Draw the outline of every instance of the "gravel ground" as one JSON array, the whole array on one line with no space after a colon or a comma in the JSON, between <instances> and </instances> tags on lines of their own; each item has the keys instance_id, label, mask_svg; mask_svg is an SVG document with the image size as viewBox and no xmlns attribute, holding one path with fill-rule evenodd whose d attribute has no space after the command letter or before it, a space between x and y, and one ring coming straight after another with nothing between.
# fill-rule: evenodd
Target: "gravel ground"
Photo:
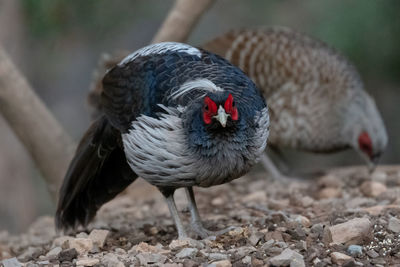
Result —
<instances>
[{"instance_id":1,"label":"gravel ground","mask_svg":"<svg viewBox=\"0 0 400 267\"><path fill-rule=\"evenodd\" d=\"M89 227L69 236L54 233L53 217L41 217L23 234L14 237L5 232L0 232L0 260L4 266L109 266L113 267L134 266L328 266L400 266L400 166L386 166L379 168L370 176L365 168L357 167L335 170L324 176L312 180L285 182L268 180L263 173L252 173L229 184L206 189L196 189L197 202L206 226L213 230L234 226L233 230L221 236L198 240L196 236L186 240L175 240L177 235L166 205L161 195L154 188L139 180L123 194L103 207L94 221ZM185 223L189 224L189 213L185 206L186 201L182 191L178 191L175 197Z\"/></svg>"}]
</instances>

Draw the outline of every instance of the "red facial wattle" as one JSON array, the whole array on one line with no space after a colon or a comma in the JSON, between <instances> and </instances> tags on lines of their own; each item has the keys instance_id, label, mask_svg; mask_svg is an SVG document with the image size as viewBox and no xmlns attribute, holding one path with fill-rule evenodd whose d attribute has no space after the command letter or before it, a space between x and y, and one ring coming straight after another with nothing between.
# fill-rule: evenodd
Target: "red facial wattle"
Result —
<instances>
[{"instance_id":1,"label":"red facial wattle","mask_svg":"<svg viewBox=\"0 0 400 267\"><path fill-rule=\"evenodd\" d=\"M359 148L366 154L367 154L371 159L373 155L373 151L372 142L370 138L370 137L367 132L363 132L359 135L358 140Z\"/></svg>"},{"instance_id":2,"label":"red facial wattle","mask_svg":"<svg viewBox=\"0 0 400 267\"><path fill-rule=\"evenodd\" d=\"M215 102L210 98L207 95L204 99L203 114L203 120L205 124L210 124L212 121L213 115L214 117L217 113L217 106Z\"/></svg>"},{"instance_id":3,"label":"red facial wattle","mask_svg":"<svg viewBox=\"0 0 400 267\"><path fill-rule=\"evenodd\" d=\"M234 100L232 94L229 94L229 95L226 101L225 100L224 108L227 114L230 114L231 118L235 121L238 120L238 111Z\"/></svg>"}]
</instances>

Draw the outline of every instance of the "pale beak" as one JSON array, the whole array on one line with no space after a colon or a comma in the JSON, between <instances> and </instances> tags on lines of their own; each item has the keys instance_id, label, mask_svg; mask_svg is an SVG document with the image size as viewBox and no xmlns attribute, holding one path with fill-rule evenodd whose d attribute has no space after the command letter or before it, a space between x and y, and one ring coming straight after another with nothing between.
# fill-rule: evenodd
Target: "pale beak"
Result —
<instances>
[{"instance_id":1,"label":"pale beak","mask_svg":"<svg viewBox=\"0 0 400 267\"><path fill-rule=\"evenodd\" d=\"M376 154L375 156L374 154L369 162L368 166L370 174L372 174L376 168L379 162L380 158L380 154Z\"/></svg>"},{"instance_id":2,"label":"pale beak","mask_svg":"<svg viewBox=\"0 0 400 267\"><path fill-rule=\"evenodd\" d=\"M224 108L221 106L219 106L218 113L217 115L212 118L215 118L221 123L222 127L226 127L227 118L231 115L226 113Z\"/></svg>"}]
</instances>

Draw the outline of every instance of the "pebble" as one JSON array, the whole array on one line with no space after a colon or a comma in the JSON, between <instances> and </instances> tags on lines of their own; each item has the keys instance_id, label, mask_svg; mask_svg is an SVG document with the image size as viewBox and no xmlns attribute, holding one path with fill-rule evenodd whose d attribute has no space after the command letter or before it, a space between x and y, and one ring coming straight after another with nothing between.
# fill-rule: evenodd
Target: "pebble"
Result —
<instances>
[{"instance_id":1,"label":"pebble","mask_svg":"<svg viewBox=\"0 0 400 267\"><path fill-rule=\"evenodd\" d=\"M274 265L275 266L286 266L290 265L292 267L304 267L305 265L304 260L302 255L295 251L288 248L287 248L280 254L276 256L269 259L270 264Z\"/></svg>"},{"instance_id":2,"label":"pebble","mask_svg":"<svg viewBox=\"0 0 400 267\"><path fill-rule=\"evenodd\" d=\"M59 246L60 247L64 249L68 248L68 241L74 239L73 237L67 236L63 236L59 237L55 239L54 239L53 243L53 247Z\"/></svg>"},{"instance_id":3,"label":"pebble","mask_svg":"<svg viewBox=\"0 0 400 267\"><path fill-rule=\"evenodd\" d=\"M332 226L328 228L330 236L330 241L334 244L340 244L344 243L349 244L361 244L372 235L372 224L368 218L355 218L343 223Z\"/></svg>"},{"instance_id":4,"label":"pebble","mask_svg":"<svg viewBox=\"0 0 400 267\"><path fill-rule=\"evenodd\" d=\"M91 239L85 238L76 238L68 240L68 247L71 248L75 248L79 255L82 255L92 250L93 248L93 242Z\"/></svg>"},{"instance_id":5,"label":"pebble","mask_svg":"<svg viewBox=\"0 0 400 267\"><path fill-rule=\"evenodd\" d=\"M224 260L228 259L228 256L226 254L218 253L209 253L207 256L209 260L216 261Z\"/></svg>"},{"instance_id":6,"label":"pebble","mask_svg":"<svg viewBox=\"0 0 400 267\"><path fill-rule=\"evenodd\" d=\"M379 255L375 250L371 249L372 250L368 250L366 254L370 257L373 258L377 258Z\"/></svg>"},{"instance_id":7,"label":"pebble","mask_svg":"<svg viewBox=\"0 0 400 267\"><path fill-rule=\"evenodd\" d=\"M102 263L103 264L108 267L125 267L124 263L121 262L116 255L109 253L105 255L101 261Z\"/></svg>"},{"instance_id":8,"label":"pebble","mask_svg":"<svg viewBox=\"0 0 400 267\"><path fill-rule=\"evenodd\" d=\"M46 254L46 258L50 260L57 258L59 253L63 250L62 249L61 247L56 247L52 249Z\"/></svg>"},{"instance_id":9,"label":"pebble","mask_svg":"<svg viewBox=\"0 0 400 267\"><path fill-rule=\"evenodd\" d=\"M340 266L343 265L348 262L353 261L353 259L352 257L342 253L338 252L332 252L330 255L331 258L333 263L340 265Z\"/></svg>"},{"instance_id":10,"label":"pebble","mask_svg":"<svg viewBox=\"0 0 400 267\"><path fill-rule=\"evenodd\" d=\"M353 256L358 256L362 255L362 247L358 245L350 245L347 250L348 253Z\"/></svg>"},{"instance_id":11,"label":"pebble","mask_svg":"<svg viewBox=\"0 0 400 267\"><path fill-rule=\"evenodd\" d=\"M17 258L13 257L15 258L6 259L0 262L1 263L2 263L4 267L22 267L22 265L17 259Z\"/></svg>"},{"instance_id":12,"label":"pebble","mask_svg":"<svg viewBox=\"0 0 400 267\"><path fill-rule=\"evenodd\" d=\"M172 240L170 244L169 243L169 248L172 250L176 250L180 249L184 247L194 247L199 249L203 249L205 246L203 242L189 238L185 238L185 239Z\"/></svg>"},{"instance_id":13,"label":"pebble","mask_svg":"<svg viewBox=\"0 0 400 267\"><path fill-rule=\"evenodd\" d=\"M393 232L396 233L400 233L400 220L395 217L391 217L389 220L388 225L388 229Z\"/></svg>"},{"instance_id":14,"label":"pebble","mask_svg":"<svg viewBox=\"0 0 400 267\"><path fill-rule=\"evenodd\" d=\"M249 194L243 197L243 202L246 203L254 202L258 204L261 203L265 203L267 200L267 196L265 191L263 190L259 191L256 191Z\"/></svg>"},{"instance_id":15,"label":"pebble","mask_svg":"<svg viewBox=\"0 0 400 267\"><path fill-rule=\"evenodd\" d=\"M232 265L230 261L228 260L223 260L221 261L217 261L212 263L207 266L208 267L231 267Z\"/></svg>"},{"instance_id":16,"label":"pebble","mask_svg":"<svg viewBox=\"0 0 400 267\"><path fill-rule=\"evenodd\" d=\"M183 249L177 254L176 255L177 258L191 258L195 256L197 254L198 250L199 249L193 248L185 248Z\"/></svg>"},{"instance_id":17,"label":"pebble","mask_svg":"<svg viewBox=\"0 0 400 267\"><path fill-rule=\"evenodd\" d=\"M108 236L110 232L110 231L107 230L95 229L91 231L88 237L88 238L92 240L93 244L99 248L103 248L103 247Z\"/></svg>"},{"instance_id":18,"label":"pebble","mask_svg":"<svg viewBox=\"0 0 400 267\"><path fill-rule=\"evenodd\" d=\"M61 251L58 255L58 259L60 262L67 261L71 261L76 258L77 258L78 254L78 253L75 248L70 248L72 249L68 249Z\"/></svg>"},{"instance_id":19,"label":"pebble","mask_svg":"<svg viewBox=\"0 0 400 267\"><path fill-rule=\"evenodd\" d=\"M77 260L76 263L77 266L93 266L99 263L100 262L99 259L94 258L90 258L86 257L87 258L82 258Z\"/></svg>"},{"instance_id":20,"label":"pebble","mask_svg":"<svg viewBox=\"0 0 400 267\"><path fill-rule=\"evenodd\" d=\"M365 181L360 187L360 189L363 194L368 197L376 197L383 193L387 191L387 187L383 184L379 182L371 181Z\"/></svg>"},{"instance_id":21,"label":"pebble","mask_svg":"<svg viewBox=\"0 0 400 267\"><path fill-rule=\"evenodd\" d=\"M294 221L295 221L301 224L302 226L307 228L311 226L311 224L310 220L306 217L301 215L297 215L296 217L295 215Z\"/></svg>"},{"instance_id":22,"label":"pebble","mask_svg":"<svg viewBox=\"0 0 400 267\"><path fill-rule=\"evenodd\" d=\"M25 252L18 256L18 260L25 262L38 257L42 252L42 249L37 247L28 247L28 248Z\"/></svg>"},{"instance_id":23,"label":"pebble","mask_svg":"<svg viewBox=\"0 0 400 267\"><path fill-rule=\"evenodd\" d=\"M252 265L251 264L251 257L250 256L246 256L242 259L242 263L248 266Z\"/></svg>"},{"instance_id":24,"label":"pebble","mask_svg":"<svg viewBox=\"0 0 400 267\"><path fill-rule=\"evenodd\" d=\"M167 256L156 253L139 253L139 254L135 256L139 259L141 265L148 266L146 265L158 263L161 264L165 263L166 259L167 261Z\"/></svg>"},{"instance_id":25,"label":"pebble","mask_svg":"<svg viewBox=\"0 0 400 267\"><path fill-rule=\"evenodd\" d=\"M321 189L318 193L318 198L321 199L325 199L336 198L341 197L342 193L342 190L338 188L328 187Z\"/></svg>"}]
</instances>

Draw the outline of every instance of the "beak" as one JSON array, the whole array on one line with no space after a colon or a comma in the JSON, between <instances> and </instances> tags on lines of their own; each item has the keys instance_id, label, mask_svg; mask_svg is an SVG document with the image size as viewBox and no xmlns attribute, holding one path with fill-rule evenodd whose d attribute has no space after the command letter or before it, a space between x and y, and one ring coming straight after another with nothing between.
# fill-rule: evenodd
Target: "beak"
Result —
<instances>
[{"instance_id":1,"label":"beak","mask_svg":"<svg viewBox=\"0 0 400 267\"><path fill-rule=\"evenodd\" d=\"M374 155L373 155L370 160L368 164L368 167L370 174L373 173L376 168L376 167L378 164L380 159L380 155L378 154Z\"/></svg>"},{"instance_id":2,"label":"beak","mask_svg":"<svg viewBox=\"0 0 400 267\"><path fill-rule=\"evenodd\" d=\"M218 110L218 114L212 118L215 118L221 123L222 127L226 127L227 118L231 115L226 113L224 108L220 105Z\"/></svg>"}]
</instances>

